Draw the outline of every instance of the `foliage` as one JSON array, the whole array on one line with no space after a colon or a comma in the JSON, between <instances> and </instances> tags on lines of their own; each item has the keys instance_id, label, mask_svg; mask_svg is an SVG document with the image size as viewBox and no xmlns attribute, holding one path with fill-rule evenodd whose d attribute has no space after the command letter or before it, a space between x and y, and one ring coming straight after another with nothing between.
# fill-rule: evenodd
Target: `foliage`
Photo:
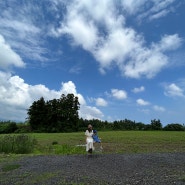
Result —
<instances>
[{"instance_id":1,"label":"foliage","mask_svg":"<svg viewBox=\"0 0 185 185\"><path fill-rule=\"evenodd\" d=\"M28 135L22 134L20 135L5 135L1 138L0 143L0 152L6 153L10 153L23 154L32 153L35 145L36 144L36 140Z\"/></svg>"},{"instance_id":2,"label":"foliage","mask_svg":"<svg viewBox=\"0 0 185 185\"><path fill-rule=\"evenodd\" d=\"M31 127L33 131L42 132L63 132L78 131L78 121L79 117L78 114L79 106L78 97L76 97L72 94L68 94L66 97L63 93L60 99L55 99L45 102L44 97L40 98L40 100L36 101L33 102L33 103L28 110L28 115L29 115L28 119Z\"/></svg>"},{"instance_id":3,"label":"foliage","mask_svg":"<svg viewBox=\"0 0 185 185\"><path fill-rule=\"evenodd\" d=\"M16 123L15 122L7 121L3 121L5 122L1 122L0 125L0 134L6 134L15 132L17 129L18 128Z\"/></svg>"},{"instance_id":4,"label":"foliage","mask_svg":"<svg viewBox=\"0 0 185 185\"><path fill-rule=\"evenodd\" d=\"M151 120L151 129L154 130L162 130L162 125L159 119L158 120L154 119L155 120Z\"/></svg>"},{"instance_id":5,"label":"foliage","mask_svg":"<svg viewBox=\"0 0 185 185\"><path fill-rule=\"evenodd\" d=\"M185 131L185 127L182 126L182 125L175 123L171 123L173 124L169 124L164 127L163 130L170 131Z\"/></svg>"},{"instance_id":6,"label":"foliage","mask_svg":"<svg viewBox=\"0 0 185 185\"><path fill-rule=\"evenodd\" d=\"M15 133L28 133L32 132L31 126L29 124L25 125L27 124L17 124L17 130L15 130Z\"/></svg>"}]
</instances>

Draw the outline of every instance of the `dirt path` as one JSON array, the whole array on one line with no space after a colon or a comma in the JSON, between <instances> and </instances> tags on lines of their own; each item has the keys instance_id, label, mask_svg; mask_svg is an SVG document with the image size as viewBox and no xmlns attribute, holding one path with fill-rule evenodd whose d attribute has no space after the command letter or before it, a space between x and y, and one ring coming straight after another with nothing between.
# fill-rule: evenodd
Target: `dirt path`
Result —
<instances>
[{"instance_id":1,"label":"dirt path","mask_svg":"<svg viewBox=\"0 0 185 185\"><path fill-rule=\"evenodd\" d=\"M61 185L65 184L78 185L76 184L85 185L91 184L94 185L101 184L103 185L108 184L117 185L115 184L130 185L170 185L174 184L181 185L185 185L185 153L167 153L163 154L99 154L89 157L85 155L63 156L43 156L25 157L13 163L21 166L17 169L6 172L2 172L2 168L4 164L0 164L0 184L3 185L51 185Z\"/></svg>"}]
</instances>

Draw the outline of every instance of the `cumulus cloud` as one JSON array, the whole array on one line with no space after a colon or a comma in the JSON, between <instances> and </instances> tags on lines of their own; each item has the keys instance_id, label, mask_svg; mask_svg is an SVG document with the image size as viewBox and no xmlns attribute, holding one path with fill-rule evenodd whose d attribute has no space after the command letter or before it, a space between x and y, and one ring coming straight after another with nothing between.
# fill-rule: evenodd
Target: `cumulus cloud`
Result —
<instances>
[{"instance_id":1,"label":"cumulus cloud","mask_svg":"<svg viewBox=\"0 0 185 185\"><path fill-rule=\"evenodd\" d=\"M128 98L127 97L127 92L123 90L115 89L111 89L111 93L113 97L120 100Z\"/></svg>"},{"instance_id":2,"label":"cumulus cloud","mask_svg":"<svg viewBox=\"0 0 185 185\"><path fill-rule=\"evenodd\" d=\"M80 106L79 114L82 118L84 116L85 119L92 118L102 119L103 115L100 110L95 107L92 107L87 105L85 100L81 94L77 93L76 87L74 83L71 81L66 82L61 84L61 88L59 91L53 90L52 90L41 84L35 85L30 85L24 82L24 80L18 76L12 76L10 73L0 72L0 119L4 119L9 120L9 119L19 121L24 121L27 116L27 111L26 111L33 102L34 101L36 101L42 97L47 101L55 98L58 99L63 94L73 93L76 97L77 95L79 100Z\"/></svg>"},{"instance_id":3,"label":"cumulus cloud","mask_svg":"<svg viewBox=\"0 0 185 185\"><path fill-rule=\"evenodd\" d=\"M175 84L173 83L169 85L166 85L165 88L165 92L163 93L167 96L174 97L178 96L176 97L180 96L178 97L184 97L183 91L184 93L183 89L182 89Z\"/></svg>"},{"instance_id":4,"label":"cumulus cloud","mask_svg":"<svg viewBox=\"0 0 185 185\"><path fill-rule=\"evenodd\" d=\"M136 101L138 105L145 106L149 105L150 103L149 102L142 99L137 99Z\"/></svg>"},{"instance_id":5,"label":"cumulus cloud","mask_svg":"<svg viewBox=\"0 0 185 185\"><path fill-rule=\"evenodd\" d=\"M0 36L0 68L5 69L9 68L11 66L20 67L24 67L25 65L25 64L20 56L10 47L8 43L7 44L3 36L1 34Z\"/></svg>"},{"instance_id":6,"label":"cumulus cloud","mask_svg":"<svg viewBox=\"0 0 185 185\"><path fill-rule=\"evenodd\" d=\"M102 98L98 98L94 101L96 101L96 105L99 106L103 106L104 107L108 105L107 101Z\"/></svg>"},{"instance_id":7,"label":"cumulus cloud","mask_svg":"<svg viewBox=\"0 0 185 185\"><path fill-rule=\"evenodd\" d=\"M90 120L91 119L99 119L101 120L104 116L103 114L98 108L89 106L83 106L80 108L79 115L79 116L83 118L84 119Z\"/></svg>"},{"instance_id":8,"label":"cumulus cloud","mask_svg":"<svg viewBox=\"0 0 185 185\"><path fill-rule=\"evenodd\" d=\"M138 88L137 87L132 90L132 92L137 93L145 91L145 87L143 86L142 86Z\"/></svg>"},{"instance_id":9,"label":"cumulus cloud","mask_svg":"<svg viewBox=\"0 0 185 185\"><path fill-rule=\"evenodd\" d=\"M182 42L183 42L182 38L179 37L178 34L173 34L175 35L164 35L161 40L158 46L156 47L160 50L163 51L174 50L181 46Z\"/></svg>"},{"instance_id":10,"label":"cumulus cloud","mask_svg":"<svg viewBox=\"0 0 185 185\"><path fill-rule=\"evenodd\" d=\"M116 12L117 5L115 1L97 1L81 1L75 0L67 4L67 11L60 26L54 29L55 36L61 36L68 35L72 44L80 46L85 50L91 53L99 63L99 70L102 74L106 74L106 70L116 66L118 67L122 75L132 78L139 78L144 75L148 78L152 78L168 64L168 58L165 54L166 51L177 49L181 45L182 39L177 34L171 35L166 35L161 38L161 41L154 43L148 46L146 46L144 37L139 33L138 33L131 27L126 27L125 22L126 17L125 10L130 14L138 11L142 15L142 11L141 7L147 2L145 0L141 1L127 1L129 0L122 1L123 8ZM164 1L160 0L157 4L154 0L153 2L148 4L149 9L146 15L150 14L154 15L159 13L167 9L174 2L171 0Z\"/></svg>"}]
</instances>

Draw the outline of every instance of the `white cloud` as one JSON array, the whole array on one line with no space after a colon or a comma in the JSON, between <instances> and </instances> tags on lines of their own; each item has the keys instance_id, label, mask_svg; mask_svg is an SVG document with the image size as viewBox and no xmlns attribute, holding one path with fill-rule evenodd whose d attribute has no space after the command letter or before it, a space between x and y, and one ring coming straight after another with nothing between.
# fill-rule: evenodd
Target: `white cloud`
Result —
<instances>
[{"instance_id":1,"label":"white cloud","mask_svg":"<svg viewBox=\"0 0 185 185\"><path fill-rule=\"evenodd\" d=\"M179 37L178 34L173 34L175 35L164 35L161 40L157 47L159 50L163 51L174 50L181 46L183 40L181 40L183 39Z\"/></svg>"},{"instance_id":2,"label":"white cloud","mask_svg":"<svg viewBox=\"0 0 185 185\"><path fill-rule=\"evenodd\" d=\"M165 16L171 12L173 12L175 7L173 3L177 0L154 0L150 1L146 1L145 5L147 5L144 10L143 6L140 6L141 10L139 15L138 13L138 17L137 15L138 20L142 21L146 19L152 21L154 19L158 19ZM178 4L181 2L176 2L176 6ZM143 2L144 2L144 0L140 0ZM144 4L139 4L142 5Z\"/></svg>"},{"instance_id":3,"label":"white cloud","mask_svg":"<svg viewBox=\"0 0 185 185\"><path fill-rule=\"evenodd\" d=\"M0 68L6 69L10 67L11 66L20 67L24 67L25 65L25 64L21 58L17 53L13 51L11 47L6 42L3 36L1 34L0 36Z\"/></svg>"},{"instance_id":4,"label":"white cloud","mask_svg":"<svg viewBox=\"0 0 185 185\"><path fill-rule=\"evenodd\" d=\"M43 16L42 11L43 11L42 7L39 7L38 4L35 4L33 9L33 5L31 1L24 1L20 2L14 1L2 1L0 7L0 13L1 11L0 20L1 24L0 25L0 34L3 35L7 42L9 46L23 57L27 59L33 59L37 61L46 61L47 59L45 55L47 54L47 49L43 47L44 41L45 43L44 38L47 34L47 26L49 25L44 25L42 20ZM19 11L17 14L17 9L19 9Z\"/></svg>"},{"instance_id":5,"label":"white cloud","mask_svg":"<svg viewBox=\"0 0 185 185\"><path fill-rule=\"evenodd\" d=\"M173 83L169 85L167 85L165 86L165 90L164 94L167 96L176 97L174 96L184 97L183 90L184 89L182 89L175 84Z\"/></svg>"},{"instance_id":6,"label":"white cloud","mask_svg":"<svg viewBox=\"0 0 185 185\"><path fill-rule=\"evenodd\" d=\"M96 99L95 99L97 107L98 106L105 106L103 107L107 106L108 102L107 104L107 101L102 98L98 98Z\"/></svg>"},{"instance_id":7,"label":"white cloud","mask_svg":"<svg viewBox=\"0 0 185 185\"><path fill-rule=\"evenodd\" d=\"M61 34L68 34L73 35L74 43L74 44L78 45L82 45L82 46L85 50L89 50L94 49L92 48L96 45L97 39L97 32L96 28L93 23L94 22L86 20L83 16L71 15L70 15L68 19L69 19L66 25L62 25L60 29L58 29L58 33Z\"/></svg>"},{"instance_id":8,"label":"white cloud","mask_svg":"<svg viewBox=\"0 0 185 185\"><path fill-rule=\"evenodd\" d=\"M168 63L168 58L164 53L167 51L176 49L181 45L182 39L177 34L171 35L165 35L159 42L153 43L149 46L146 46L145 40L143 36L130 27L126 27L125 22L126 16L125 12L128 7L128 13L133 14L134 10L140 12L144 11L145 0L141 1L127 1L129 0L122 1L123 9L125 10L116 11L117 7L117 3L114 1L95 1L75 0L67 5L67 11L61 24L58 28L54 29L55 35L60 36L68 35L72 40L72 44L82 46L83 49L91 53L99 63L99 69L102 74L105 74L106 70L112 67L118 67L122 75L132 78L139 78L144 75L148 78L152 78L164 68ZM173 2L173 0L164 1L160 0L157 2L152 0L152 3L148 3L147 17L156 15L163 11L167 11Z\"/></svg>"},{"instance_id":9,"label":"white cloud","mask_svg":"<svg viewBox=\"0 0 185 185\"><path fill-rule=\"evenodd\" d=\"M145 91L145 87L143 86L142 86L138 88L134 88L132 91L132 92L137 93Z\"/></svg>"},{"instance_id":10,"label":"white cloud","mask_svg":"<svg viewBox=\"0 0 185 185\"><path fill-rule=\"evenodd\" d=\"M79 116L82 117L84 119L90 120L91 119L99 119L101 120L104 116L102 112L98 109L96 107L86 106L82 106L80 107Z\"/></svg>"},{"instance_id":11,"label":"white cloud","mask_svg":"<svg viewBox=\"0 0 185 185\"><path fill-rule=\"evenodd\" d=\"M123 90L113 89L111 89L112 96L115 98L120 100L128 98L127 97L127 92Z\"/></svg>"},{"instance_id":12,"label":"white cloud","mask_svg":"<svg viewBox=\"0 0 185 185\"><path fill-rule=\"evenodd\" d=\"M121 2L124 9L124 10L130 14L136 14L141 11L144 4L146 4L147 0L136 0L138 1L132 0L122 0Z\"/></svg>"},{"instance_id":13,"label":"white cloud","mask_svg":"<svg viewBox=\"0 0 185 185\"><path fill-rule=\"evenodd\" d=\"M165 108L161 106L154 105L153 108L155 111L164 112L165 110Z\"/></svg>"},{"instance_id":14,"label":"white cloud","mask_svg":"<svg viewBox=\"0 0 185 185\"><path fill-rule=\"evenodd\" d=\"M95 58L99 61L102 68L106 68L110 66L110 65L114 63L119 66L127 59L129 58L131 53L130 52L134 50L139 46L139 42L142 42L137 36L134 30L132 29L124 28L120 28L114 29L113 27L113 30L108 33L107 37L105 37L102 44L98 46L94 53ZM138 38L138 43L137 41Z\"/></svg>"},{"instance_id":15,"label":"white cloud","mask_svg":"<svg viewBox=\"0 0 185 185\"><path fill-rule=\"evenodd\" d=\"M169 13L169 10L162 10L162 11L150 16L149 20L159 19L159 18L163 17Z\"/></svg>"},{"instance_id":16,"label":"white cloud","mask_svg":"<svg viewBox=\"0 0 185 185\"><path fill-rule=\"evenodd\" d=\"M137 99L136 101L138 105L145 106L149 105L150 103L149 102L142 99Z\"/></svg>"},{"instance_id":17,"label":"white cloud","mask_svg":"<svg viewBox=\"0 0 185 185\"><path fill-rule=\"evenodd\" d=\"M80 106L79 115L85 117L85 119L91 118L102 119L103 115L100 110L95 107L91 107L87 105L85 100L81 94L77 93L75 84L71 81L65 82L67 83L62 83L61 89L59 91L51 90L45 86L41 84L35 85L30 85L24 82L24 80L18 76L13 76L9 73L5 73L0 71L0 119L4 119L9 120L11 119L17 121L24 121L27 116L27 111L26 111L33 102L34 101L36 101L42 97L47 101L55 98L58 99L63 94L73 93L76 97L77 95L79 100Z\"/></svg>"}]
</instances>

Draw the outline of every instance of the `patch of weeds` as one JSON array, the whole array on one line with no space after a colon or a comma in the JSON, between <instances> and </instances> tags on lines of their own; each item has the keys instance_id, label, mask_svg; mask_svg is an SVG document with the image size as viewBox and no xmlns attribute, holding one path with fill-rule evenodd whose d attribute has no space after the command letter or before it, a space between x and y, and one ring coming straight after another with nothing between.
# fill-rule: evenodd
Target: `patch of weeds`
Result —
<instances>
[{"instance_id":1,"label":"patch of weeds","mask_svg":"<svg viewBox=\"0 0 185 185\"><path fill-rule=\"evenodd\" d=\"M46 172L41 174L37 175L39 174L33 174L32 172L32 177L33 178L29 179L29 183L32 184L45 184L45 182L53 178L55 178L59 176L59 173L57 172Z\"/></svg>"},{"instance_id":2,"label":"patch of weeds","mask_svg":"<svg viewBox=\"0 0 185 185\"><path fill-rule=\"evenodd\" d=\"M5 136L1 138L0 143L0 152L8 154L10 153L19 154L25 154L32 153L34 148L34 147L37 143L36 139L33 138L28 135L24 134L20 134L22 135L5 135Z\"/></svg>"},{"instance_id":3,"label":"patch of weeds","mask_svg":"<svg viewBox=\"0 0 185 185\"><path fill-rule=\"evenodd\" d=\"M6 164L8 165L4 165L2 168L2 171L5 172L11 171L19 168L21 165L17 164Z\"/></svg>"},{"instance_id":4,"label":"patch of weeds","mask_svg":"<svg viewBox=\"0 0 185 185\"><path fill-rule=\"evenodd\" d=\"M56 145L52 146L54 147L54 153L57 154L69 155L76 154L85 154L85 150L84 147L71 146L66 144L64 145Z\"/></svg>"},{"instance_id":5,"label":"patch of weeds","mask_svg":"<svg viewBox=\"0 0 185 185\"><path fill-rule=\"evenodd\" d=\"M53 145L57 145L59 143L57 141L53 141L52 144Z\"/></svg>"}]
</instances>

